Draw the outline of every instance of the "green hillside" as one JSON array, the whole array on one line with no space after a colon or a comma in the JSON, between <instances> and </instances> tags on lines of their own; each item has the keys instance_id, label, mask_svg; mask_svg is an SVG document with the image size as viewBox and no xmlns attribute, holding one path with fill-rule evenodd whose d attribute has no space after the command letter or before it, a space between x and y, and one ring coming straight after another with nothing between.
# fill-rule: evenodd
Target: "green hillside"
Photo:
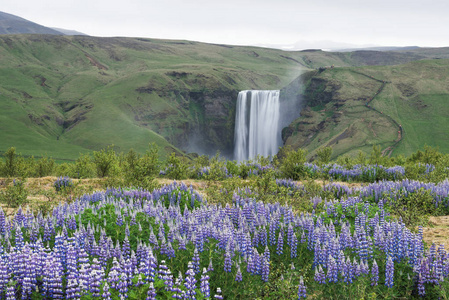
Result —
<instances>
[{"instance_id":1,"label":"green hillside","mask_svg":"<svg viewBox=\"0 0 449 300\"><path fill-rule=\"evenodd\" d=\"M206 147L224 150L231 148L233 133L233 116L236 96L240 89L258 89L279 88L287 84L302 72L304 66L279 55L281 51L266 49L212 45L190 42L124 38L102 38L32 35L0 36L0 152L14 145L22 154L35 155L47 154L59 158L75 158L82 152L99 149L113 143L118 150L126 151L131 147L140 152L146 151L149 142L155 142L167 152L177 147L185 149ZM201 145L189 145L189 140L199 132L203 133Z\"/></svg>"},{"instance_id":2,"label":"green hillside","mask_svg":"<svg viewBox=\"0 0 449 300\"><path fill-rule=\"evenodd\" d=\"M231 154L233 146L235 106L238 91L246 89L282 89L304 72L328 66L337 66L331 70L327 70L312 80L312 88L318 78L353 81L354 88L362 84L367 86L351 95L340 96L367 97L379 84L364 76L336 67L350 67L368 65L396 64L429 58L448 58L449 52L446 48L391 52L363 51L336 53L317 51L303 51L291 52L262 48L207 44L194 42L133 38L102 38L81 36L22 35L2 35L0 41L0 152L14 145L21 154L40 156L45 154L60 159L74 159L81 153L100 149L114 143L116 150L126 152L131 148L144 153L149 143L154 142L161 147L163 153L178 151L215 153L218 149L224 154ZM364 134L370 136L371 128L386 127L386 133L381 135L386 144L394 137L396 129L384 122L373 122ZM320 145L323 140L337 136L345 131L344 123L340 123L325 137L320 137L307 145L312 148ZM377 118L372 112L368 112L362 123L353 124L351 129ZM389 76L375 73L393 68L366 68L367 72L380 76ZM316 121L324 116L316 107L312 111L317 116ZM407 152L411 146L404 145L396 151ZM376 142L380 135L376 135L372 142ZM324 117L331 117L329 112L325 112ZM302 143L288 141L296 146ZM308 92L311 97L315 92Z\"/></svg>"},{"instance_id":3,"label":"green hillside","mask_svg":"<svg viewBox=\"0 0 449 300\"><path fill-rule=\"evenodd\" d=\"M311 156L321 147L332 146L335 157L343 154L354 155L360 150L369 152L373 145L380 145L386 154L401 154L408 155L426 145L439 148L441 152L449 152L449 141L446 136L449 131L449 59L436 59L432 60L424 60L393 66L380 66L349 68L330 68L320 72L309 73L302 93L305 100L305 106L301 113L301 117L294 121L283 133L286 144L309 149Z\"/></svg>"}]
</instances>

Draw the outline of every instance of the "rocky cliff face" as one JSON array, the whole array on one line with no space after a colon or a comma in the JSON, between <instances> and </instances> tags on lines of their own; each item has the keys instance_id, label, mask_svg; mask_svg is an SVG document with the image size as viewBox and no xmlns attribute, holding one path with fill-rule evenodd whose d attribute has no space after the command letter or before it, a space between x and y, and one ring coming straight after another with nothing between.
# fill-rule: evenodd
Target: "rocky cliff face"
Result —
<instances>
[{"instance_id":1,"label":"rocky cliff face","mask_svg":"<svg viewBox=\"0 0 449 300\"><path fill-rule=\"evenodd\" d=\"M170 80L163 84L156 78L152 78L147 86L137 88L136 91L143 95L142 98L152 98L143 102L136 107L132 107L137 119L144 126L148 126L154 131L163 136L172 144L188 152L195 152L201 154L213 154L218 151L227 156L232 156L234 134L235 108L238 90L221 83L219 78L201 73L185 72L169 72ZM160 99L169 104L160 109L155 108L156 98Z\"/></svg>"},{"instance_id":2,"label":"rocky cliff face","mask_svg":"<svg viewBox=\"0 0 449 300\"><path fill-rule=\"evenodd\" d=\"M189 130L185 133L182 147L191 152L201 152L211 154L218 150L224 155L229 157L232 156L234 136L235 118L235 108L238 91L229 89L229 90L221 89L223 90L194 92L190 92L188 101L199 108L191 123Z\"/></svg>"}]
</instances>

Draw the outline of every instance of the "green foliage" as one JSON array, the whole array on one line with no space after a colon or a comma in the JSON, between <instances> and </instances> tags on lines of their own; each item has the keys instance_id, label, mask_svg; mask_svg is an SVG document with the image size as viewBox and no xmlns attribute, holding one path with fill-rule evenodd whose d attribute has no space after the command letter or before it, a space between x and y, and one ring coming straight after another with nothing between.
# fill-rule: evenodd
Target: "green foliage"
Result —
<instances>
[{"instance_id":1,"label":"green foliage","mask_svg":"<svg viewBox=\"0 0 449 300\"><path fill-rule=\"evenodd\" d=\"M175 179L178 180L186 178L187 174L187 165L173 152L172 152L169 157L167 161L167 167L166 176L171 179Z\"/></svg>"},{"instance_id":2,"label":"green foliage","mask_svg":"<svg viewBox=\"0 0 449 300\"><path fill-rule=\"evenodd\" d=\"M286 178L290 178L294 180L298 180L307 176L306 172L307 170L304 165L306 159L307 151L301 148L295 151L293 150L287 152L284 159L282 160L280 168L282 175Z\"/></svg>"},{"instance_id":3,"label":"green foliage","mask_svg":"<svg viewBox=\"0 0 449 300\"><path fill-rule=\"evenodd\" d=\"M319 165L323 165L329 163L332 155L332 147L328 146L320 149L317 151L318 163Z\"/></svg>"},{"instance_id":4,"label":"green foliage","mask_svg":"<svg viewBox=\"0 0 449 300\"><path fill-rule=\"evenodd\" d=\"M78 174L74 172L75 167L75 163L62 163L60 164L56 164L52 175L59 176L64 176L68 175L73 178L79 178L78 176L74 176Z\"/></svg>"},{"instance_id":5,"label":"green foliage","mask_svg":"<svg viewBox=\"0 0 449 300\"><path fill-rule=\"evenodd\" d=\"M226 160L226 169L228 170L228 174L234 176L240 176L243 178L247 177L241 176L241 168L240 168L238 163L235 161L228 160L227 162Z\"/></svg>"},{"instance_id":6,"label":"green foliage","mask_svg":"<svg viewBox=\"0 0 449 300\"><path fill-rule=\"evenodd\" d=\"M36 164L36 169L35 173L36 177L43 177L52 175L55 167L55 161L51 158L46 157L48 156L43 156L45 157L39 159Z\"/></svg>"},{"instance_id":7,"label":"green foliage","mask_svg":"<svg viewBox=\"0 0 449 300\"><path fill-rule=\"evenodd\" d=\"M102 178L108 176L113 175L114 171L116 171L116 170L118 166L117 156L113 148L113 146L109 146L105 149L103 149L99 151L94 151L93 154L93 163L95 164L97 171L97 175Z\"/></svg>"},{"instance_id":8,"label":"green foliage","mask_svg":"<svg viewBox=\"0 0 449 300\"><path fill-rule=\"evenodd\" d=\"M220 154L218 151L215 156L211 159L210 160L210 167L208 173L205 177L207 179L205 180L214 181L226 179L225 162L221 157L220 159Z\"/></svg>"},{"instance_id":9,"label":"green foliage","mask_svg":"<svg viewBox=\"0 0 449 300\"><path fill-rule=\"evenodd\" d=\"M416 164L417 163L431 164L435 165L439 163L439 161L443 159L443 154L438 151L438 148L433 148L427 145L424 147L424 151L418 150L417 152L413 153L408 157L407 161L412 162Z\"/></svg>"},{"instance_id":10,"label":"green foliage","mask_svg":"<svg viewBox=\"0 0 449 300\"><path fill-rule=\"evenodd\" d=\"M19 176L24 177L27 175L25 166L26 166L24 158L16 153L16 148L14 147L10 147L4 154L5 162L3 166L3 172L2 172L5 176L10 177Z\"/></svg>"},{"instance_id":11,"label":"green foliage","mask_svg":"<svg viewBox=\"0 0 449 300\"><path fill-rule=\"evenodd\" d=\"M363 152L359 150L359 151L355 160L355 163L363 166L367 164L366 159L366 154Z\"/></svg>"},{"instance_id":12,"label":"green foliage","mask_svg":"<svg viewBox=\"0 0 449 300\"><path fill-rule=\"evenodd\" d=\"M274 170L270 169L266 170L268 171L262 173L262 175L256 176L255 179L255 185L254 183L255 190L261 199L263 201L267 199L264 199L270 195L272 195L277 191L278 187L276 183L275 175ZM270 199L274 202L275 199Z\"/></svg>"},{"instance_id":13,"label":"green foliage","mask_svg":"<svg viewBox=\"0 0 449 300\"><path fill-rule=\"evenodd\" d=\"M124 166L123 170L126 185L135 186L141 187L147 189L153 189L155 186L154 177L158 174L160 166L158 150L157 146L155 144L151 144L149 149L145 155L141 156L132 149L125 155L124 160Z\"/></svg>"},{"instance_id":14,"label":"green foliage","mask_svg":"<svg viewBox=\"0 0 449 300\"><path fill-rule=\"evenodd\" d=\"M75 162L74 168L73 169L73 173L75 174L71 175L76 178L91 178L96 176L96 165L93 161L90 155L86 154L80 154L80 155ZM70 173L65 173L68 174Z\"/></svg>"},{"instance_id":15,"label":"green foliage","mask_svg":"<svg viewBox=\"0 0 449 300\"><path fill-rule=\"evenodd\" d=\"M428 215L437 216L443 214L443 205L436 206L432 195L430 191L421 189L417 191L408 195L402 195L397 199L389 199L388 203L391 202L392 213L400 217L407 226L424 225L421 223L426 222Z\"/></svg>"},{"instance_id":16,"label":"green foliage","mask_svg":"<svg viewBox=\"0 0 449 300\"><path fill-rule=\"evenodd\" d=\"M378 145L373 145L373 146L372 150L370 154L369 163L374 165L375 164L379 165L383 165L384 160L382 156L382 154L381 147Z\"/></svg>"},{"instance_id":17,"label":"green foliage","mask_svg":"<svg viewBox=\"0 0 449 300\"><path fill-rule=\"evenodd\" d=\"M10 147L5 153L4 155L5 159L4 170L4 174L9 177L15 176L16 175L18 170L17 161L16 148L14 147Z\"/></svg>"},{"instance_id":18,"label":"green foliage","mask_svg":"<svg viewBox=\"0 0 449 300\"><path fill-rule=\"evenodd\" d=\"M25 187L25 179L18 180L14 179L12 183L7 181L7 187L4 191L0 191L0 202L5 203L7 206L15 208L23 205L27 203L27 199L28 193L27 189Z\"/></svg>"}]
</instances>

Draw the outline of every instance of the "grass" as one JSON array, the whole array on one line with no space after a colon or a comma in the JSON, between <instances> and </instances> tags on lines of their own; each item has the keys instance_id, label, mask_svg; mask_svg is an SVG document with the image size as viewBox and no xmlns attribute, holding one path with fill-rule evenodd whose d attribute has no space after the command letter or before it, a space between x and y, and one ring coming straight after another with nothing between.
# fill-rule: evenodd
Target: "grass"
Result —
<instances>
[{"instance_id":1,"label":"grass","mask_svg":"<svg viewBox=\"0 0 449 300\"><path fill-rule=\"evenodd\" d=\"M23 155L48 156L63 159L74 159L81 153L98 150L112 144L126 152L131 147L142 154L149 143L154 142L162 148L188 147L190 138L199 131L205 147L226 152L232 149L236 92L245 89L281 89L307 70L332 65L337 66L316 76L328 82L343 83L339 91L339 100L357 101L372 94L379 84L365 76L351 72L348 67L370 64L403 62L423 58L447 57L447 49L417 49L412 54L404 52L375 52L375 59L355 53L334 53L319 51L303 51L289 52L264 48L216 45L185 41L127 38L101 38L82 36L9 35L0 37L0 150L1 152L14 145ZM370 143L386 143L392 134L387 122L368 112L361 112L368 125L363 125L352 108L362 103L354 103L339 111L352 116L338 124L332 124L334 116L332 105L321 104L314 119L319 122L325 121L332 132L314 135L318 142L312 144L302 141L291 143L302 147L307 144L312 153L321 146L323 141L343 132L349 125L358 120L361 134L353 149L363 149ZM445 60L435 60L431 66L426 62L389 67L368 67L359 69L379 77L393 78L410 75L421 82L417 86L426 103L434 100L423 95L435 97L448 91L439 91L438 82L444 82L444 73L431 77L433 68L440 69ZM348 153L346 141L340 140L337 153ZM372 136L370 126L375 131L386 129L386 137ZM381 105L389 96L381 94L376 105ZM395 151L408 153L408 145ZM328 91L323 85L314 94ZM318 112L325 108L324 117ZM418 144L430 142L419 140ZM405 128L412 133L412 128Z\"/></svg>"},{"instance_id":2,"label":"grass","mask_svg":"<svg viewBox=\"0 0 449 300\"><path fill-rule=\"evenodd\" d=\"M352 68L335 68L327 70L314 76L305 91L306 98L311 108L311 114L305 114L296 121L296 130L305 132L306 134L291 136L286 143L307 148L312 156L319 147L332 146L334 151L332 156L347 155L353 156L360 150L368 153L374 144L381 145L382 149L386 149L394 144L398 139L398 123L404 128L403 140L393 150L394 155L408 155L419 149L423 149L425 145L436 147L443 152L449 152L449 143L445 137L449 127L448 117L449 111L447 104L449 100L448 73L449 59L418 61L396 66L376 66ZM307 93L314 93L315 89L313 83L314 78L326 84L318 94L314 94L312 98L307 98ZM387 81L384 89L376 96L381 83L367 76ZM314 105L314 100L324 97L327 92L326 105L320 104ZM374 95L374 99L369 105L378 111L371 110L364 105ZM324 121L324 127L317 131L317 125ZM337 135L342 135L337 144L334 140ZM304 138L313 134L313 138Z\"/></svg>"},{"instance_id":3,"label":"grass","mask_svg":"<svg viewBox=\"0 0 449 300\"><path fill-rule=\"evenodd\" d=\"M205 127L215 122L226 124L231 111L222 116L204 114L206 103L212 101L216 90L228 91L227 101L233 102L238 90L252 88L280 88L288 83L303 71L304 67L279 56L282 51L247 47L224 47L199 43L125 38L63 37L36 35L15 35L0 37L0 47L2 51L0 73L0 152L14 145L22 154L40 156L45 154L58 158L74 159L81 153L100 149L112 144L125 151L132 148L141 153L145 151L149 143L154 142L163 149L185 144L189 134L189 128ZM189 92L199 92L203 97L198 100L190 99ZM186 77L169 76L170 72L185 73ZM187 112L192 105L196 108L194 114ZM139 88L150 88L144 92L138 92ZM211 132L212 137L218 136L217 132Z\"/></svg>"}]
</instances>

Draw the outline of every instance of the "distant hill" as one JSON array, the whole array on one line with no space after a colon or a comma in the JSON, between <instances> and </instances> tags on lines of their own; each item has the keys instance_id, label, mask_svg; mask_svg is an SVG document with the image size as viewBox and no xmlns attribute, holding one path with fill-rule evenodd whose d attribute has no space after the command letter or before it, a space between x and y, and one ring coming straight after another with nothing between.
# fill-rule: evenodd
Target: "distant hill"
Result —
<instances>
[{"instance_id":1,"label":"distant hill","mask_svg":"<svg viewBox=\"0 0 449 300\"><path fill-rule=\"evenodd\" d=\"M0 12L0 34L44 34L59 35L63 35L63 33L59 31L40 25L17 16L8 13Z\"/></svg>"},{"instance_id":2,"label":"distant hill","mask_svg":"<svg viewBox=\"0 0 449 300\"><path fill-rule=\"evenodd\" d=\"M396 154L409 155L425 146L438 147L443 153L449 153L449 141L446 137L449 130L449 59L433 59L431 60L421 60L393 66L372 66L344 68L329 68L304 74L302 90L293 87L293 91L300 92L303 102L302 115L283 130L283 138L285 143L294 147L308 149L311 156L315 155L317 150L330 145L333 149L334 157L345 155L355 156L360 150L368 154L374 145L380 145L385 154ZM442 56L444 47L434 51Z\"/></svg>"},{"instance_id":3,"label":"distant hill","mask_svg":"<svg viewBox=\"0 0 449 300\"><path fill-rule=\"evenodd\" d=\"M344 52L363 51L398 51L415 50L421 48L417 46L393 47L395 46L379 46L377 47L371 47L353 48L349 48L337 49L333 51L340 52Z\"/></svg>"},{"instance_id":4,"label":"distant hill","mask_svg":"<svg viewBox=\"0 0 449 300\"><path fill-rule=\"evenodd\" d=\"M60 32L65 35L88 35L81 32L75 30L71 30L59 28L52 27L51 29L53 29L59 32Z\"/></svg>"}]
</instances>

